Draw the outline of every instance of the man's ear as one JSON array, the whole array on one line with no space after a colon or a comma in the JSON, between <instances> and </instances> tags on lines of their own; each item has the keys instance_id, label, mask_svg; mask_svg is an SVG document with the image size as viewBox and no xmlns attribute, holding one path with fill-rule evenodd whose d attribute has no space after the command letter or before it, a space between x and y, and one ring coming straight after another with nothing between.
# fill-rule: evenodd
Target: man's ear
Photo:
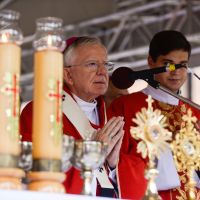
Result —
<instances>
[{"instance_id":1,"label":"man's ear","mask_svg":"<svg viewBox=\"0 0 200 200\"><path fill-rule=\"evenodd\" d=\"M151 56L149 54L148 56L148 60L147 58L148 62L148 65L151 69L154 65L154 62Z\"/></svg>"},{"instance_id":2,"label":"man's ear","mask_svg":"<svg viewBox=\"0 0 200 200\"><path fill-rule=\"evenodd\" d=\"M68 67L69 68L65 67L64 66L63 73L63 78L68 85L73 85L73 81L71 75L70 68Z\"/></svg>"}]
</instances>

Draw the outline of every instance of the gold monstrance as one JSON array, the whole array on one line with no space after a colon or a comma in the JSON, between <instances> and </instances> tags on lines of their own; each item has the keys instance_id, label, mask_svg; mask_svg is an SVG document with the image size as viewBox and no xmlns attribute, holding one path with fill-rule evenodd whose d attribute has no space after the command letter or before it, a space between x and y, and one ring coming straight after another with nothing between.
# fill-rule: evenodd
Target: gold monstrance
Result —
<instances>
[{"instance_id":1,"label":"gold monstrance","mask_svg":"<svg viewBox=\"0 0 200 200\"><path fill-rule=\"evenodd\" d=\"M188 178L188 182L186 183L186 187L185 189L187 193L188 194L182 194L184 195L183 199L194 200L199 199L200 197L197 197L197 192L195 188L196 184L194 180L194 176L195 170L200 170L200 134L194 126L197 120L196 117L192 116L192 111L189 109L186 114L182 117L183 122L182 122L180 131L176 134L175 139L172 143L171 145L174 156L175 163L178 170L180 172L186 173L186 175Z\"/></svg>"},{"instance_id":2,"label":"gold monstrance","mask_svg":"<svg viewBox=\"0 0 200 200\"><path fill-rule=\"evenodd\" d=\"M161 114L161 111L157 109L155 110L154 111L152 105L153 101L150 95L147 99L148 104L148 108L143 108L142 107L141 112L136 113L136 118L132 118L133 122L137 125L135 127L131 127L130 132L133 138L137 139L138 140L142 140L138 143L137 148L137 152L142 154L142 157L145 158L148 156L149 159L148 168L145 173L145 176L148 180L148 184L147 189L145 193L144 200L156 200L161 199L158 194L155 182L155 179L158 173L158 171L156 168L155 160L159 157L160 152L165 150L168 146L168 145L167 141L171 140L172 133L170 132L165 128L167 125L165 116Z\"/></svg>"}]
</instances>

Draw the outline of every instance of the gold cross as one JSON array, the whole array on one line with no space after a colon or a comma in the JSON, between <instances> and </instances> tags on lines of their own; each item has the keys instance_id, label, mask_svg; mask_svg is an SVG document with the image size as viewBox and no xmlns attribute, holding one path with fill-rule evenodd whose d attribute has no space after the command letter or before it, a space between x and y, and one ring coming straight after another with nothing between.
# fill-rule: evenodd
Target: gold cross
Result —
<instances>
[{"instance_id":1,"label":"gold cross","mask_svg":"<svg viewBox=\"0 0 200 200\"><path fill-rule=\"evenodd\" d=\"M189 124L195 123L197 120L198 119L194 116L192 116L192 112L190 108L189 110L188 108L187 115L185 115L182 117L183 121L187 122Z\"/></svg>"}]
</instances>

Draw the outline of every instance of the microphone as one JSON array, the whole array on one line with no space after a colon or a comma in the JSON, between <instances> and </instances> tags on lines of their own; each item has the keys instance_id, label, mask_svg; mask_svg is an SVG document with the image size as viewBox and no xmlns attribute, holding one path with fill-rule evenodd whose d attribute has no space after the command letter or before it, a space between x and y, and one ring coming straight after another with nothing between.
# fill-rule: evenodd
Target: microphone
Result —
<instances>
[{"instance_id":1,"label":"microphone","mask_svg":"<svg viewBox=\"0 0 200 200\"><path fill-rule=\"evenodd\" d=\"M120 89L126 89L132 86L135 81L135 80L140 79L144 80L148 82L149 79L153 80L153 75L169 71L175 71L176 69L183 68L181 67L187 68L187 65L185 64L172 64L170 63L165 66L149 69L137 71L133 71L131 68L125 67L120 67L116 69L113 73L111 77L112 82L114 85L115 86Z\"/></svg>"}]
</instances>

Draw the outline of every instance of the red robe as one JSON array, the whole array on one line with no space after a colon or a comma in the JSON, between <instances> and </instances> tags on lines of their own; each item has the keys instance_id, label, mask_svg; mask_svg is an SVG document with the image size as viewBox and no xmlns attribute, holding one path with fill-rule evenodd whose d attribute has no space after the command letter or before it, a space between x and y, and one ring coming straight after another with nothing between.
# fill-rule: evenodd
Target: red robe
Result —
<instances>
[{"instance_id":1,"label":"red robe","mask_svg":"<svg viewBox=\"0 0 200 200\"><path fill-rule=\"evenodd\" d=\"M145 192L147 183L144 177L144 172L147 161L143 160L140 154L136 153L137 141L133 139L130 133L130 127L134 125L131 118L135 118L135 114L140 111L142 107L147 107L147 102L145 101L147 97L144 93L140 92L124 96L123 96L113 101L111 105L108 110L108 117L117 116L124 116L125 125L124 126L125 134L124 136L120 154L120 158L118 166L118 185L120 192L120 197L125 198L138 200L143 198ZM152 107L160 109L167 118L169 126L169 129L173 132L180 129L181 116L186 113L189 106L180 101L178 106L174 106L167 104L165 104L155 100ZM159 191L160 196L165 200L176 200L178 196L181 196L180 193L183 192L184 185L180 188L169 190L163 191ZM193 113L200 121L200 111L192 108ZM186 197L182 199L187 199Z\"/></svg>"},{"instance_id":2,"label":"red robe","mask_svg":"<svg viewBox=\"0 0 200 200\"><path fill-rule=\"evenodd\" d=\"M26 105L21 114L20 119L20 132L22 136L22 141L32 141L32 108L33 102L31 102ZM80 171L73 167L68 171L66 173L66 180L64 181L64 185L67 193L76 194L80 194L83 187L83 181L80 176ZM63 112L63 133L67 135L74 136L75 140L82 139L81 135L79 133L72 123L67 118ZM104 126L105 122L105 112L104 101L102 97L97 98L97 105L99 113L99 115L100 125L98 126L91 124L95 129L101 128ZM67 88L65 86L64 90L72 96ZM101 195L99 190L97 190L97 196ZM97 188L100 188L99 183L97 183Z\"/></svg>"}]
</instances>

